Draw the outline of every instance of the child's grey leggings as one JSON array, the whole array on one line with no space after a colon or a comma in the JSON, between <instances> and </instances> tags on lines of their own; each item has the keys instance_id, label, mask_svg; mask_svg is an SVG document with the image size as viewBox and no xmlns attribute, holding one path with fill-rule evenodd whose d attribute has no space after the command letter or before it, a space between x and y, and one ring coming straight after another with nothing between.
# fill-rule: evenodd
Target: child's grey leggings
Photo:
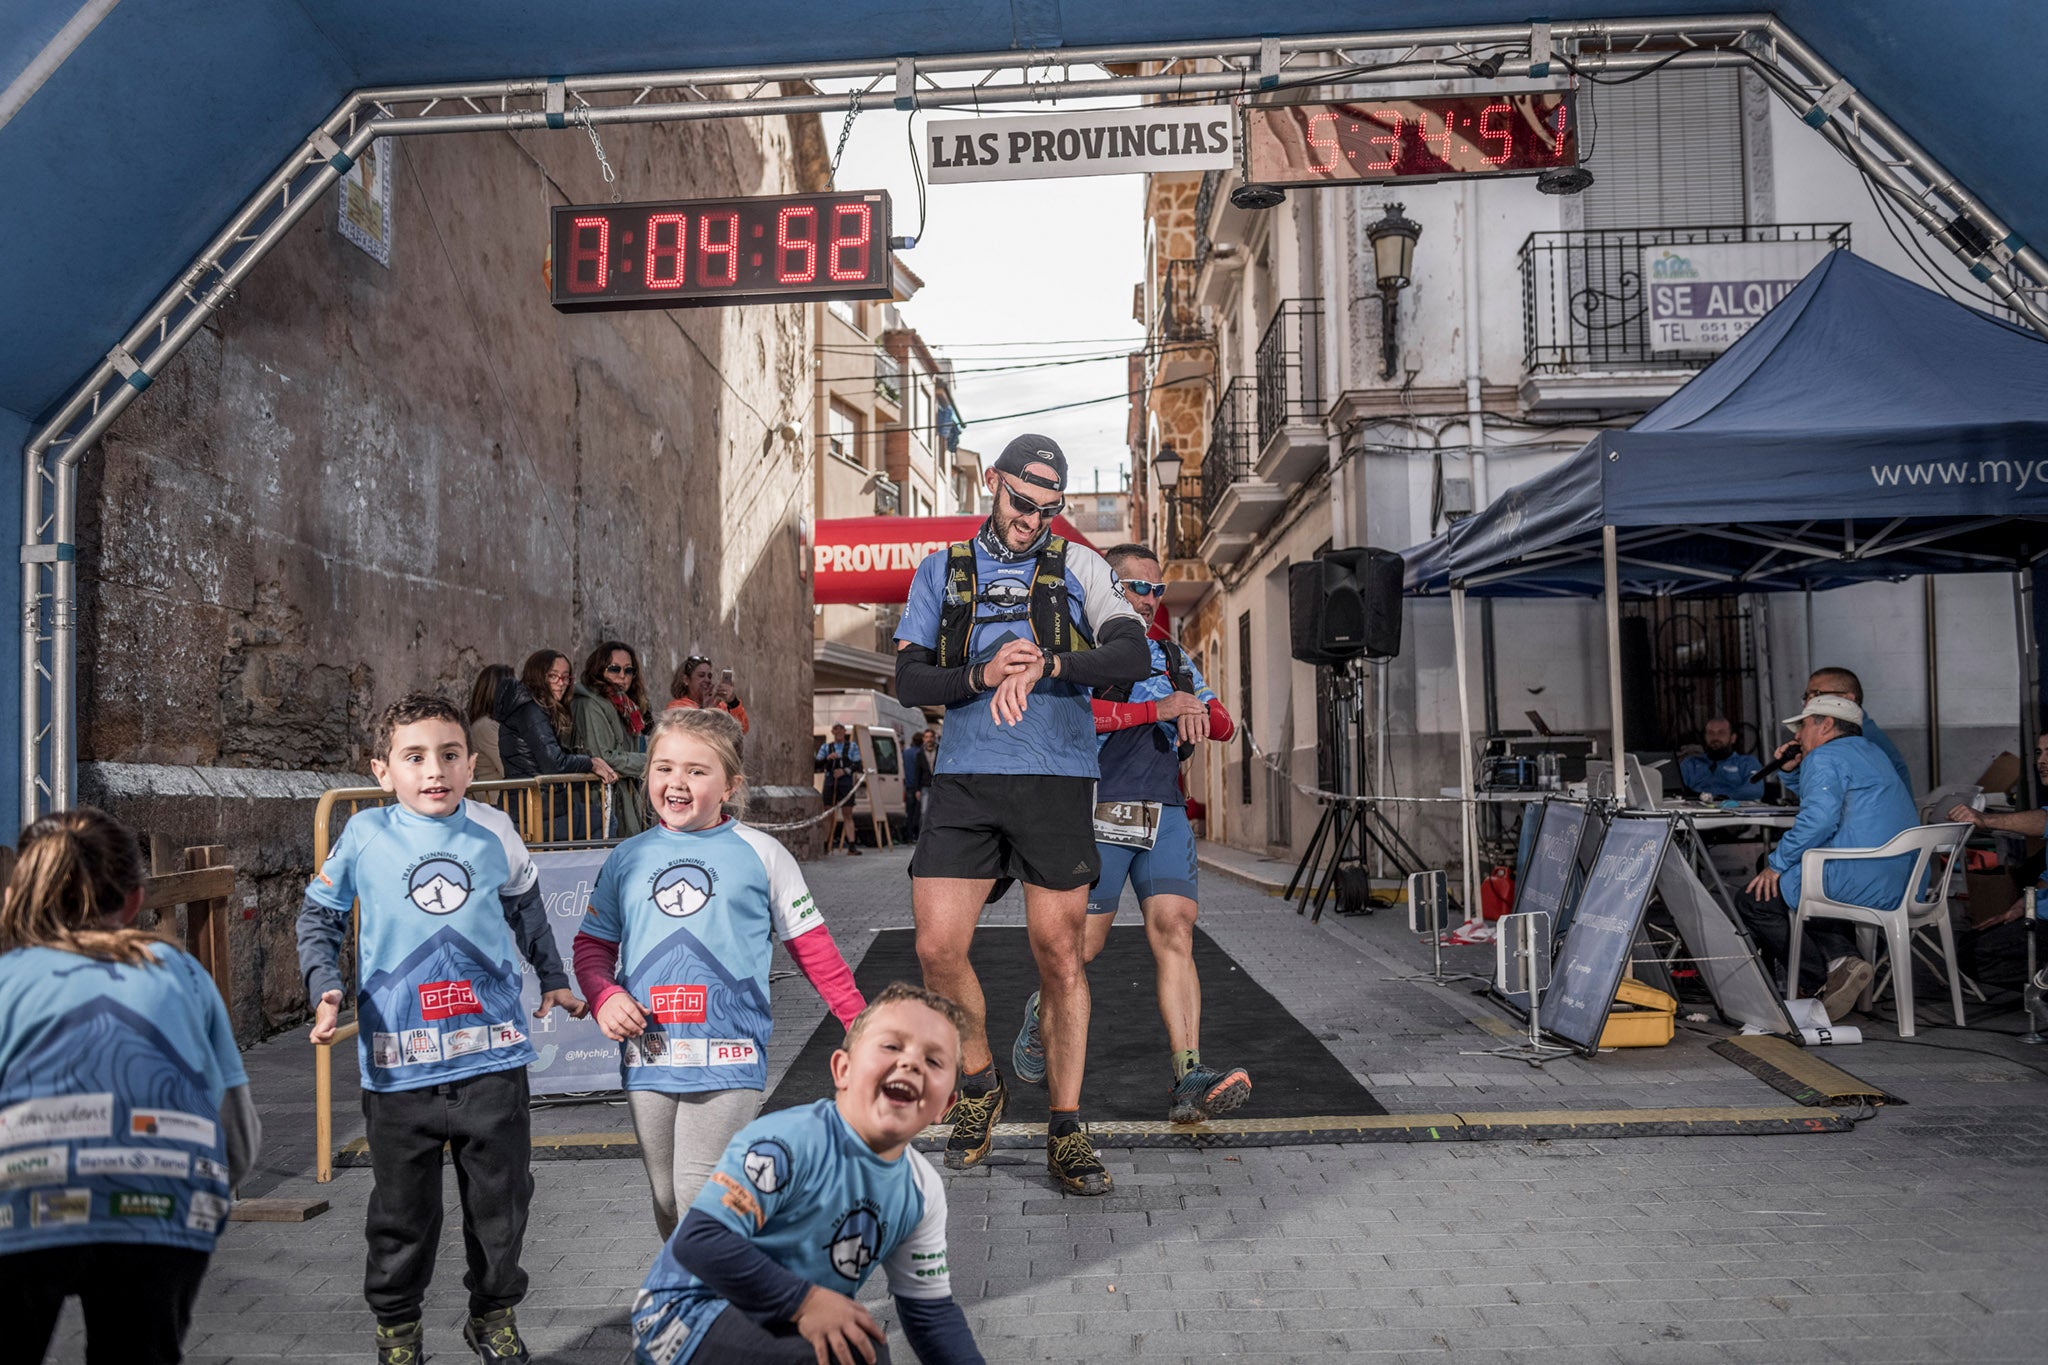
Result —
<instances>
[{"instance_id":1,"label":"child's grey leggings","mask_svg":"<svg viewBox=\"0 0 2048 1365\"><path fill-rule=\"evenodd\" d=\"M765 1094L758 1090L733 1089L677 1095L645 1090L628 1091L629 1105L650 1184L656 1224L665 1241L678 1225L682 1213L695 1200L734 1135L756 1116Z\"/></svg>"}]
</instances>

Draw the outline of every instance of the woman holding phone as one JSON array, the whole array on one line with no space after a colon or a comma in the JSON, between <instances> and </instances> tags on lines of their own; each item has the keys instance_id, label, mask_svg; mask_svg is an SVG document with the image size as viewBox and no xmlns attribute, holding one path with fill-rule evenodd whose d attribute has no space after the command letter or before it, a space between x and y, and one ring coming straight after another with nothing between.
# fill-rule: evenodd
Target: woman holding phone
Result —
<instances>
[{"instance_id":1,"label":"woman holding phone","mask_svg":"<svg viewBox=\"0 0 2048 1365\"><path fill-rule=\"evenodd\" d=\"M732 669L726 668L715 673L712 661L705 656L692 656L683 661L672 677L670 708L705 708L727 711L739 724L744 735L750 728L748 717L734 689Z\"/></svg>"}]
</instances>

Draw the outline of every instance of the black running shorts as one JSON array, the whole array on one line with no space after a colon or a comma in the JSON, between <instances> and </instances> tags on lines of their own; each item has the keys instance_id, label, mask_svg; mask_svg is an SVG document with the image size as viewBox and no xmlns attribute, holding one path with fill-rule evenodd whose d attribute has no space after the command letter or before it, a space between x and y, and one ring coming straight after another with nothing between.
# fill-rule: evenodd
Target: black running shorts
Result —
<instances>
[{"instance_id":1,"label":"black running shorts","mask_svg":"<svg viewBox=\"0 0 2048 1365\"><path fill-rule=\"evenodd\" d=\"M1013 878L1046 890L1064 891L1093 885L1101 867L1093 829L1094 778L1040 775L950 774L934 776L927 790L921 830L909 867L911 877L972 879Z\"/></svg>"}]
</instances>

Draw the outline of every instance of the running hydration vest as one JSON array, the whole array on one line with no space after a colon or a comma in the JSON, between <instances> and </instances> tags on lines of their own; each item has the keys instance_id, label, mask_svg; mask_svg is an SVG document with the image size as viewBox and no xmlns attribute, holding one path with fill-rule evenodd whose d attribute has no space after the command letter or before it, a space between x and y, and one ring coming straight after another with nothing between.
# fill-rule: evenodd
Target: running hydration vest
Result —
<instances>
[{"instance_id":1,"label":"running hydration vest","mask_svg":"<svg viewBox=\"0 0 2048 1365\"><path fill-rule=\"evenodd\" d=\"M937 642L937 666L958 667L972 662L972 634L977 625L1015 621L1027 622L1034 642L1048 653L1069 652L1091 648L1089 640L1074 628L1070 615L1066 567L1067 540L1051 535L1038 555L1027 602L1013 604L977 618L976 607L979 592L975 548L972 540L954 543L949 547Z\"/></svg>"}]
</instances>

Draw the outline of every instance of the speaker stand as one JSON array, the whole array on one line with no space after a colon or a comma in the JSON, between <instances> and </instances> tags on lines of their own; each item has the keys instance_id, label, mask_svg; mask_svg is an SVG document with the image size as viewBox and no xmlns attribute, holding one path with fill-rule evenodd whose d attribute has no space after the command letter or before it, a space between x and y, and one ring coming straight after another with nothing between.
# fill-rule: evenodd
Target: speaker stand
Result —
<instances>
[{"instance_id":1,"label":"speaker stand","mask_svg":"<svg viewBox=\"0 0 2048 1365\"><path fill-rule=\"evenodd\" d=\"M1333 665L1332 691L1346 704L1342 720L1350 735L1337 737L1337 796L1318 798L1323 810L1314 833L1282 895L1293 900L1298 894L1297 915L1306 913L1312 899L1316 905L1310 922L1317 922L1344 866L1351 865L1364 870L1367 846L1374 848L1404 876L1422 869L1422 859L1379 810L1375 801L1358 798L1355 765L1363 762L1362 746L1347 742L1351 735L1362 739L1364 720L1364 692L1361 684L1362 660L1349 660Z\"/></svg>"}]
</instances>

